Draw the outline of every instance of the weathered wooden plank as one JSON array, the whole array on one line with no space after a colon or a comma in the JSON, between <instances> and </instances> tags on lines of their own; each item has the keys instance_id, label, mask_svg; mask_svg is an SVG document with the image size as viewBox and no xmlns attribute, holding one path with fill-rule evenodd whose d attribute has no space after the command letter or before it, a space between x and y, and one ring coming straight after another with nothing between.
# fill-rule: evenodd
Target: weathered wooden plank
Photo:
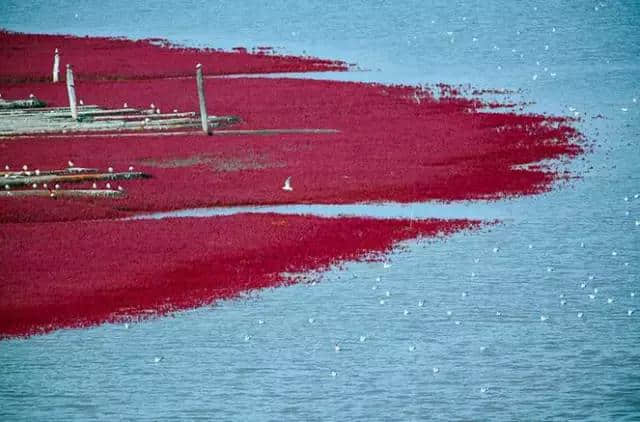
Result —
<instances>
[{"instance_id":1,"label":"weathered wooden plank","mask_svg":"<svg viewBox=\"0 0 640 422\"><path fill-rule=\"evenodd\" d=\"M186 117L195 117L197 113L193 112L183 112L181 113L152 114L145 115L135 114L129 115L101 116L97 116L92 120L97 121L120 120L138 120L142 118L147 118L151 120L160 120L173 117L173 118Z\"/></svg>"},{"instance_id":2,"label":"weathered wooden plank","mask_svg":"<svg viewBox=\"0 0 640 422\"><path fill-rule=\"evenodd\" d=\"M0 197L14 197L18 198L23 197L35 197L68 198L82 197L105 198L116 198L124 195L123 191L109 189L73 190L54 190L32 189L33 190L0 191Z\"/></svg>"},{"instance_id":3,"label":"weathered wooden plank","mask_svg":"<svg viewBox=\"0 0 640 422\"><path fill-rule=\"evenodd\" d=\"M27 109L22 109L0 110L0 117L7 116L20 116L27 115L25 116L38 115L46 115L50 113L52 114L56 112L66 112L67 114L71 111L69 107L43 107L39 108ZM99 109L99 106L95 105L85 105L83 106L78 106L77 109L84 111Z\"/></svg>"},{"instance_id":4,"label":"weathered wooden plank","mask_svg":"<svg viewBox=\"0 0 640 422\"><path fill-rule=\"evenodd\" d=\"M142 178L150 178L150 175L140 172L120 172L116 173L92 173L70 174L54 174L34 176L27 176L16 178L4 178L1 182L5 187L28 186L35 184L40 185L44 183L79 183L96 181L119 180L128 180Z\"/></svg>"},{"instance_id":5,"label":"weathered wooden plank","mask_svg":"<svg viewBox=\"0 0 640 422\"><path fill-rule=\"evenodd\" d=\"M78 138L98 138L121 137L125 136L130 137L140 137L179 136L184 136L195 135L194 131L177 130L163 131L158 131L163 127L151 127L150 130L143 132L135 131L119 133L75 133L71 132L64 134L57 132L46 133L48 138L60 140ZM261 129L241 130L212 130L212 135L228 136L239 135L263 135L286 134L335 134L340 133L340 130L334 129ZM0 133L0 137L7 136L18 138L27 139L42 135L42 133L22 133L7 135ZM170 128L167 129L180 129L180 127Z\"/></svg>"},{"instance_id":6,"label":"weathered wooden plank","mask_svg":"<svg viewBox=\"0 0 640 422\"><path fill-rule=\"evenodd\" d=\"M0 98L0 110L7 110L31 108L35 108L44 107L46 104L35 97L31 97L33 98L26 99L7 101Z\"/></svg>"},{"instance_id":7,"label":"weathered wooden plank","mask_svg":"<svg viewBox=\"0 0 640 422\"><path fill-rule=\"evenodd\" d=\"M53 175L76 174L97 173L100 171L97 169L91 168L70 167L60 170L47 170L43 171L39 170L35 170L27 171L5 171L0 173L3 177L10 178L25 177L36 176ZM3 180L0 178L0 182Z\"/></svg>"}]
</instances>

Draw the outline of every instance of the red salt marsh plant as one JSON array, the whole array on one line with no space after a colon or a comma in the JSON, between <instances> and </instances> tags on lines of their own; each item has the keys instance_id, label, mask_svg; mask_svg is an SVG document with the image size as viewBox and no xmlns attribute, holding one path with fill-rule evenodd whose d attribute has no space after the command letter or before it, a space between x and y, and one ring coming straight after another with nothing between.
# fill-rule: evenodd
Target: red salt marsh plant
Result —
<instances>
[{"instance_id":1,"label":"red salt marsh plant","mask_svg":"<svg viewBox=\"0 0 640 422\"><path fill-rule=\"evenodd\" d=\"M153 176L152 180L126 183L127 198L114 201L74 202L73 207L64 201L50 202L47 198L21 201L1 200L0 221L48 221L125 216L132 212L215 206L254 204L331 203L481 199L537 193L550 189L554 182L566 176L551 168L524 166L541 160L570 158L580 153L579 135L567 120L548 116L486 111L478 100L454 97L436 98L424 92L419 103L414 98L416 88L359 83L290 79L207 79L207 95L210 115L238 115L243 122L231 129L335 129L337 133L269 135L218 135L207 137L195 131L176 136L86 136L38 137L26 139L3 139L0 146L3 158L13 169L25 163L31 167L56 168L69 160L86 167L126 169L131 165ZM79 83L78 88L87 102L119 108L123 103L146 107L151 103L163 109L197 110L194 79ZM64 87L50 84L11 85L3 90L16 97L32 92L54 104L63 105L67 99ZM279 189L289 175L292 179L292 192Z\"/></svg>"},{"instance_id":2,"label":"red salt marsh plant","mask_svg":"<svg viewBox=\"0 0 640 422\"><path fill-rule=\"evenodd\" d=\"M60 328L80 327L135 317L157 315L210 303L217 300L231 298L249 290L277 286L288 281L281 274L321 269L348 260L362 259L385 252L399 242L420 236L434 237L477 226L477 222L467 221L409 220L378 220L362 218L337 218L268 214L242 214L224 217L126 221L79 221L67 223L25 224L3 224L0 233L0 262L4 263L0 277L0 338L36 334Z\"/></svg>"},{"instance_id":3,"label":"red salt marsh plant","mask_svg":"<svg viewBox=\"0 0 640 422\"><path fill-rule=\"evenodd\" d=\"M18 33L0 30L0 82L9 83L33 81L50 81L52 77L52 67L55 48L60 50L61 70L66 64L72 63L79 79L139 79L193 75L195 63L202 63L210 74L236 74L288 72L329 71L343 71L348 69L344 62L308 57L286 56L271 54L269 50L259 49L254 54L243 51L226 51L190 48L174 45L163 39L130 40L122 38L94 37L82 37L63 35L31 34Z\"/></svg>"},{"instance_id":4,"label":"red salt marsh plant","mask_svg":"<svg viewBox=\"0 0 640 422\"><path fill-rule=\"evenodd\" d=\"M332 133L204 135L195 130L176 135L150 134L71 134L0 139L0 177L3 168L60 169L72 160L77 166L121 170L131 167L152 175L152 179L121 182L126 193L122 199L0 198L0 263L0 337L27 335L59 328L85 326L132 317L190 308L259 288L283 284L283 273L313 270L387 251L399 241L448 233L477 225L468 221L419 221L265 215L134 221L117 220L137 213L214 206L313 203L340 204L359 202L495 199L544 192L567 175L553 168L528 165L546 160L567 160L581 153L580 136L568 119L488 109L481 100L460 97L458 90L441 85L442 97L413 87L347 82L290 79L238 78L205 80L209 115L238 115L242 122L231 129L333 129ZM61 48L64 63L73 62L77 74L76 95L86 103L110 108L155 106L165 112L198 110L193 72L198 61L209 74L347 69L343 63L313 59L169 48L152 42L0 33L0 92L5 99L26 98L32 93L52 106L68 105L65 85L39 82L50 77L53 48ZM83 59L98 51L108 52L95 61ZM283 182L290 177L292 190L282 190Z\"/></svg>"}]
</instances>

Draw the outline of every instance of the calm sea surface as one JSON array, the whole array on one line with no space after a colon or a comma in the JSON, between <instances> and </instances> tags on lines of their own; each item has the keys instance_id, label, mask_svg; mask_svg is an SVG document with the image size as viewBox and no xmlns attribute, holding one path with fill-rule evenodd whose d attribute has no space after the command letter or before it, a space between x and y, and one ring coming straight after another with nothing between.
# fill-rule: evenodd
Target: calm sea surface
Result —
<instances>
[{"instance_id":1,"label":"calm sea surface","mask_svg":"<svg viewBox=\"0 0 640 422\"><path fill-rule=\"evenodd\" d=\"M640 420L640 196L640 100L640 4L636 1L365 1L312 2L260 1L144 2L134 1L80 2L3 0L0 4L0 28L31 32L164 37L187 45L223 47L273 45L283 52L343 59L369 71L313 76L394 83L463 83L477 87L522 89L514 98L534 102L527 111L581 116L578 127L594 145L593 151L568 166L581 177L538 197L490 203L452 205L445 209L425 204L386 210L353 208L344 212L392 216L415 213L503 220L502 224L473 233L458 234L446 240L409 242L390 256L391 268L379 263L351 263L323 275L322 282L257 292L249 297L130 326L106 325L84 330L64 330L33 338L0 342L0 420L174 419L284 420ZM331 214L337 211L315 207L314 212Z\"/></svg>"}]
</instances>

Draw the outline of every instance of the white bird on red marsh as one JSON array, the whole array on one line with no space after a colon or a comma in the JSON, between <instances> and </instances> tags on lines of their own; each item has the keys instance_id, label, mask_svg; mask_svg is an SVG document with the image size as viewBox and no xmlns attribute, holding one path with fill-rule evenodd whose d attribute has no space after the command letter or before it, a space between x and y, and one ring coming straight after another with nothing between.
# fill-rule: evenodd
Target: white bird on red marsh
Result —
<instances>
[{"instance_id":1,"label":"white bird on red marsh","mask_svg":"<svg viewBox=\"0 0 640 422\"><path fill-rule=\"evenodd\" d=\"M286 191L292 191L293 189L291 185L291 176L290 176L285 180L283 188L282 186L282 189Z\"/></svg>"},{"instance_id":2,"label":"white bird on red marsh","mask_svg":"<svg viewBox=\"0 0 640 422\"><path fill-rule=\"evenodd\" d=\"M97 184L95 183L92 184L92 189L97 189Z\"/></svg>"},{"instance_id":3,"label":"white bird on red marsh","mask_svg":"<svg viewBox=\"0 0 640 422\"><path fill-rule=\"evenodd\" d=\"M74 163L73 162L69 160L67 164L68 164L68 167L74 167Z\"/></svg>"}]
</instances>

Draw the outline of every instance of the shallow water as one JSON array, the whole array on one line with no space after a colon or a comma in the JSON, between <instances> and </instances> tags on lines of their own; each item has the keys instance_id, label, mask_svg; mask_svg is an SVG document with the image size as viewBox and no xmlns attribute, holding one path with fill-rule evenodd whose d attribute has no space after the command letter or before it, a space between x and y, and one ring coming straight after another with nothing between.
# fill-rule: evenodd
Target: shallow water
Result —
<instances>
[{"instance_id":1,"label":"shallow water","mask_svg":"<svg viewBox=\"0 0 640 422\"><path fill-rule=\"evenodd\" d=\"M181 43L222 47L272 45L287 53L304 53L342 59L372 71L313 76L397 83L464 83L478 87L523 89L512 97L535 102L526 110L581 116L577 125L594 145L594 150L570 165L581 177L540 196L492 203L396 207L391 215L436 215L504 220L502 224L471 233L458 234L446 240L409 242L390 256L391 268L379 263L352 263L324 274L320 283L266 290L245 298L130 326L106 325L84 330L63 330L35 338L0 342L0 417L4 420L135 419L340 420L441 419L543 420L550 419L635 420L640 418L640 285L638 279L640 260L640 187L638 159L640 152L640 8L635 1L590 2L495 2L465 1L347 2L224 2L148 3L129 1L94 3L20 2L11 0L0 3L0 26L16 30L139 37L162 36ZM384 215L390 208L320 209L315 211Z\"/></svg>"}]
</instances>

